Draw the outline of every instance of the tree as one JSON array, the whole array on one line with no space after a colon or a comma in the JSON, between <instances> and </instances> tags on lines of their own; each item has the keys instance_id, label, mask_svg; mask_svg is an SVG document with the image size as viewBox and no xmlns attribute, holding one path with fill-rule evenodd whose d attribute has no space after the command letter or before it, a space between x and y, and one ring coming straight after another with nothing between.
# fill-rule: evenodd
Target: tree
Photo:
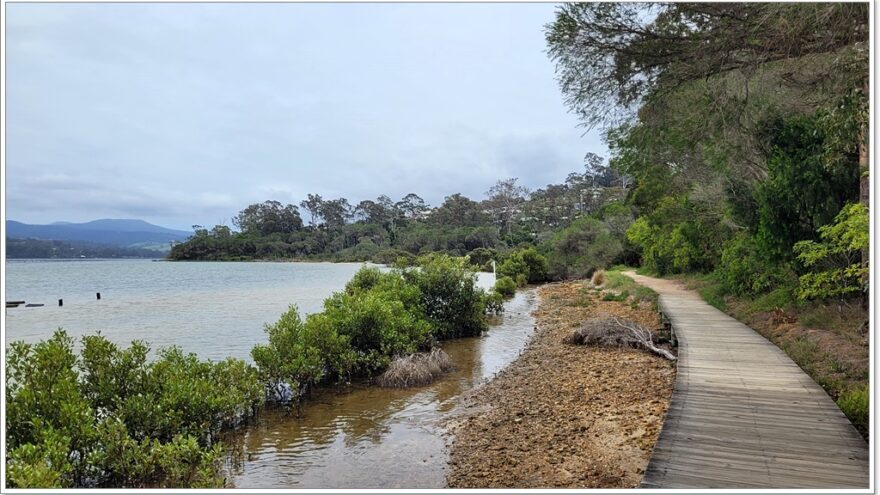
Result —
<instances>
[{"instance_id":1,"label":"tree","mask_svg":"<svg viewBox=\"0 0 880 495\"><path fill-rule=\"evenodd\" d=\"M567 104L579 115L586 126L614 126L632 117L635 109L648 97L658 98L686 82L700 80L735 71L749 72L773 61L793 61L808 55L835 53L843 49L856 49L864 60L854 63L845 56L833 63L838 74L854 67L867 68L868 15L867 4L699 3L571 3L557 9L556 20L545 28L550 57L556 63L559 82Z\"/></svg>"},{"instance_id":2,"label":"tree","mask_svg":"<svg viewBox=\"0 0 880 495\"><path fill-rule=\"evenodd\" d=\"M324 201L322 202L319 211L320 217L324 220L324 224L329 228L336 228L345 225L351 216L351 208L346 198L337 198L339 199Z\"/></svg>"},{"instance_id":3,"label":"tree","mask_svg":"<svg viewBox=\"0 0 880 495\"><path fill-rule=\"evenodd\" d=\"M470 226L479 226L485 224L488 220L482 211L478 203L458 193L446 197L442 205L434 210L430 217L430 223L455 227Z\"/></svg>"},{"instance_id":4,"label":"tree","mask_svg":"<svg viewBox=\"0 0 880 495\"><path fill-rule=\"evenodd\" d=\"M410 193L405 196L396 204L396 208L402 212L405 217L412 220L420 218L428 209L428 207L422 198L414 193Z\"/></svg>"},{"instance_id":5,"label":"tree","mask_svg":"<svg viewBox=\"0 0 880 495\"><path fill-rule=\"evenodd\" d=\"M233 220L233 224L244 233L251 234L269 235L275 233L290 233L302 228L302 220L297 207L291 204L283 205L279 201L270 200L262 203L257 203L250 205L241 211Z\"/></svg>"},{"instance_id":6,"label":"tree","mask_svg":"<svg viewBox=\"0 0 880 495\"><path fill-rule=\"evenodd\" d=\"M504 180L500 180L486 193L488 197L487 206L499 223L501 228L505 229L510 235L513 216L519 211L519 207L524 203L529 192L525 187L516 185L518 178L511 178Z\"/></svg>"},{"instance_id":7,"label":"tree","mask_svg":"<svg viewBox=\"0 0 880 495\"><path fill-rule=\"evenodd\" d=\"M308 212L310 216L309 225L314 228L318 225L318 221L321 217L321 213L323 202L323 200L321 196L317 194L308 194L306 200L301 201L300 206Z\"/></svg>"}]
</instances>

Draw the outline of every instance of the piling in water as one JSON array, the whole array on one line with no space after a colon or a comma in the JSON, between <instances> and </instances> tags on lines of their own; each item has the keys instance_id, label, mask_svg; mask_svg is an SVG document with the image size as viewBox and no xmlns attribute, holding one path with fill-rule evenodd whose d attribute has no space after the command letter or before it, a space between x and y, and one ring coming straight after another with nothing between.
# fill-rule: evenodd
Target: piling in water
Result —
<instances>
[{"instance_id":1,"label":"piling in water","mask_svg":"<svg viewBox=\"0 0 880 495\"><path fill-rule=\"evenodd\" d=\"M97 300L101 300L101 293L99 292L96 293Z\"/></svg>"},{"instance_id":2,"label":"piling in water","mask_svg":"<svg viewBox=\"0 0 880 495\"><path fill-rule=\"evenodd\" d=\"M58 305L59 307L63 306L63 299L59 299L58 301Z\"/></svg>"}]
</instances>

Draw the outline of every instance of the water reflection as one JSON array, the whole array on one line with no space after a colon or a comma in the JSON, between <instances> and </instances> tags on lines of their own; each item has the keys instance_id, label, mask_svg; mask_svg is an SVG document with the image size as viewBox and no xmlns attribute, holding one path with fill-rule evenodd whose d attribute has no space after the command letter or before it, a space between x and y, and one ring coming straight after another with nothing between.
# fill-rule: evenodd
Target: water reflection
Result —
<instances>
[{"instance_id":1,"label":"water reflection","mask_svg":"<svg viewBox=\"0 0 880 495\"><path fill-rule=\"evenodd\" d=\"M444 486L446 461L444 431L440 421L456 408L461 394L500 370L520 353L535 326L531 315L536 299L535 291L523 291L505 305L506 312L484 337L449 341L443 346L455 365L455 370L430 386L403 390L356 386L342 392L327 390L313 395L296 418L281 411L270 411L262 415L259 422L229 438L236 453L229 458L227 467L231 484L239 488L440 488Z\"/></svg>"}]
</instances>

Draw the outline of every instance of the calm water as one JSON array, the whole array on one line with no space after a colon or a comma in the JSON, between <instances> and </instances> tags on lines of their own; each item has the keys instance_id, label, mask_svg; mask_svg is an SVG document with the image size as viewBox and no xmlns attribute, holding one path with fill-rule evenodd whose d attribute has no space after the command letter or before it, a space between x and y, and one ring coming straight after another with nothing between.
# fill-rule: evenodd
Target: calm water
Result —
<instances>
[{"instance_id":1,"label":"calm water","mask_svg":"<svg viewBox=\"0 0 880 495\"><path fill-rule=\"evenodd\" d=\"M6 342L21 340L33 342L46 338L60 326L74 337L99 331L116 343L127 344L134 339L144 339L155 349L175 344L204 358L220 359L230 356L249 360L250 348L264 341L263 323L275 322L291 303L297 303L301 313L319 312L324 298L341 289L362 264L302 263L153 262L149 260L79 260L74 261L6 261L7 300L24 300L30 303L46 303L44 307L26 308L22 306L6 310ZM57 299L63 299L64 305L58 308ZM96 292L101 292L102 300L96 300Z\"/></svg>"},{"instance_id":2,"label":"calm water","mask_svg":"<svg viewBox=\"0 0 880 495\"><path fill-rule=\"evenodd\" d=\"M537 301L534 290L519 293L505 305L505 313L483 337L447 341L443 347L455 365L455 370L429 386L412 389L384 389L377 387L356 387L344 393L326 391L310 398L299 417L292 417L280 411L263 414L257 423L228 440L237 450L228 463L230 486L241 488L444 488L447 457L444 420L456 413L462 393L491 377L518 356L532 334L535 322L531 314Z\"/></svg>"},{"instance_id":3,"label":"calm water","mask_svg":"<svg viewBox=\"0 0 880 495\"><path fill-rule=\"evenodd\" d=\"M7 299L46 303L44 308L9 308L6 317L6 340L36 341L47 337L58 326L77 336L99 330L110 339L123 344L137 338L146 340L156 348L175 344L210 360L231 356L248 359L252 345L265 341L263 323L272 322L293 302L303 314L319 311L324 298L341 289L362 264L296 263L176 263L134 260L106 261L6 261ZM429 386L403 390L356 386L344 391L320 391L309 398L297 417L275 410L264 412L256 423L228 435L226 442L233 447L226 466L229 485L239 488L437 488L445 487L446 441L444 421L457 412L461 394L488 379L518 356L533 332L536 295L532 290L521 292L505 304L505 312L483 337L447 341L443 346L455 365L455 370ZM494 276L480 273L479 286L488 287L494 282ZM58 298L64 298L64 307L57 307ZM94 293L101 292L103 298L97 302Z\"/></svg>"}]
</instances>

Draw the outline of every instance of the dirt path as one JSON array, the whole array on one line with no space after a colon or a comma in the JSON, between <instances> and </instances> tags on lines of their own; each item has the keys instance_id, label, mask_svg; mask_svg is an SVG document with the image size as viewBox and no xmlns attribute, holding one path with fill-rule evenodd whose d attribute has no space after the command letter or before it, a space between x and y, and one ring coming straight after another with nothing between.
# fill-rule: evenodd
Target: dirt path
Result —
<instances>
[{"instance_id":1,"label":"dirt path","mask_svg":"<svg viewBox=\"0 0 880 495\"><path fill-rule=\"evenodd\" d=\"M541 302L535 314L538 331L521 357L507 368L494 380L466 397L466 412L450 426L454 435L447 478L448 486L457 488L519 487L610 488L635 487L639 485L667 409L675 374L674 364L642 351L571 346L562 343L562 339L589 317L613 315L635 321L650 328L659 326L657 314L645 303L639 306L628 302L604 301L582 281L548 285L539 290Z\"/></svg>"}]
</instances>

